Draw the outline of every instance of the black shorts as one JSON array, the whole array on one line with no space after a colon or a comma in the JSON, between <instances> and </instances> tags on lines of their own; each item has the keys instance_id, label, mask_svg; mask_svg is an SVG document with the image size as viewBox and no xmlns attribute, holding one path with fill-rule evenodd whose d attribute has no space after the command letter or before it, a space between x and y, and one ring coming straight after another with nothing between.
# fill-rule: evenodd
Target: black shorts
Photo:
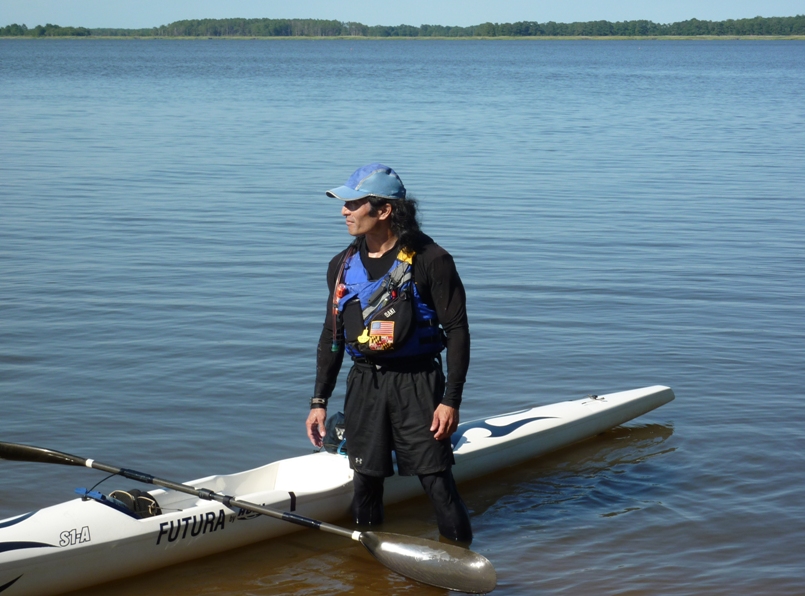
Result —
<instances>
[{"instance_id":1,"label":"black shorts","mask_svg":"<svg viewBox=\"0 0 805 596\"><path fill-rule=\"evenodd\" d=\"M430 429L434 412L444 395L445 379L440 362L435 358L424 365L407 370L391 369L387 367L356 363L348 374L345 404L345 434L347 438L347 450L351 468L365 475L386 477L393 475L392 451L396 452L399 475L432 474L446 469L455 463L449 437L438 442Z\"/></svg>"}]
</instances>

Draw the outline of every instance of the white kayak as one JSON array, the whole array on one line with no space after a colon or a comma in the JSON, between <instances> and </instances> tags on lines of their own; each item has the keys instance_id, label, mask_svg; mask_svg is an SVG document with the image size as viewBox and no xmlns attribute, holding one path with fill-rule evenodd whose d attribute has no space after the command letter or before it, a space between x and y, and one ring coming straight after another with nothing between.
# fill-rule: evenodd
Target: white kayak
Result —
<instances>
[{"instance_id":1,"label":"white kayak","mask_svg":"<svg viewBox=\"0 0 805 596\"><path fill-rule=\"evenodd\" d=\"M157 489L149 492L160 508L154 516L138 517L102 495L77 499L0 521L0 595L9 596L58 594L225 551L299 530L296 525L170 489ZM663 386L655 386L542 406L461 424L453 437L455 461L454 476L460 482L500 470L596 435L646 413L674 399L673 390ZM322 452L282 460L240 473L205 477L184 484L230 495L247 502L324 521L335 521L347 515L352 495L352 474L346 456ZM386 480L385 503L398 502L422 493L417 478L395 476Z\"/></svg>"}]
</instances>

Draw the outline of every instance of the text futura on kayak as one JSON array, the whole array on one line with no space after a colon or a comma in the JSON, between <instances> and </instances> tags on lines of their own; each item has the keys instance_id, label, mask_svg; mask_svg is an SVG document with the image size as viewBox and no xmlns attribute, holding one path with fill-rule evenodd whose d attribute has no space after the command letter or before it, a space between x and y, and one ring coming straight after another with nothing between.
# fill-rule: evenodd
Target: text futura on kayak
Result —
<instances>
[{"instance_id":1,"label":"text futura on kayak","mask_svg":"<svg viewBox=\"0 0 805 596\"><path fill-rule=\"evenodd\" d=\"M400 251L387 274L380 279L370 280L354 242L348 250L342 263L333 297L333 316L339 318L347 352L354 358L427 356L439 353L444 347L443 333L438 323L435 311L421 299L412 275L415 252ZM338 351L338 345L334 342L333 350Z\"/></svg>"}]
</instances>

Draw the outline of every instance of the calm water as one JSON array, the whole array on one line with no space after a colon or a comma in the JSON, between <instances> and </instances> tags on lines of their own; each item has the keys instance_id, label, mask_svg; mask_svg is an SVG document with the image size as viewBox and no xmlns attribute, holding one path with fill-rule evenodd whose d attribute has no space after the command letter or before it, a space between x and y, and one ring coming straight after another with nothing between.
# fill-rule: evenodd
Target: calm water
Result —
<instances>
[{"instance_id":1,"label":"calm water","mask_svg":"<svg viewBox=\"0 0 805 596\"><path fill-rule=\"evenodd\" d=\"M463 487L473 515L477 550L495 562L502 594L804 594L805 461L805 101L804 42L70 41L0 41L0 439L45 446L181 480L239 470L311 450L302 428L314 379L315 346L326 304L325 263L349 241L336 203L322 194L364 163L380 160L393 166L422 204L424 228L454 254L469 294L473 357L462 414L465 419L648 384L668 384L676 391L676 402L585 444ZM115 594L440 594L396 577L338 537L305 532L114 585ZM72 489L102 479L98 473L72 468L2 462L0 518L72 498ZM434 520L424 499L390 508L388 529L436 538Z\"/></svg>"}]
</instances>

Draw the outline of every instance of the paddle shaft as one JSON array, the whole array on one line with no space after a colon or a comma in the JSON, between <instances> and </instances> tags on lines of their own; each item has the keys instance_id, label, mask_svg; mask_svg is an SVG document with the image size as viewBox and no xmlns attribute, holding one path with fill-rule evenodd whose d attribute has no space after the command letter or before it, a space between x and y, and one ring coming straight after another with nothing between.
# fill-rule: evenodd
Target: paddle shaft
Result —
<instances>
[{"instance_id":1,"label":"paddle shaft","mask_svg":"<svg viewBox=\"0 0 805 596\"><path fill-rule=\"evenodd\" d=\"M321 530L360 541L360 532L356 532L337 526L292 513L273 510L257 504L239 500L234 497L203 488L199 489L192 486L163 479L131 469L120 468L90 459L86 459L81 463L75 465L82 465L137 481L158 486L193 495L205 500L213 500L219 502L232 509L239 507L245 510L290 522L307 528Z\"/></svg>"},{"instance_id":2,"label":"paddle shaft","mask_svg":"<svg viewBox=\"0 0 805 596\"><path fill-rule=\"evenodd\" d=\"M20 444L0 442L0 459L68 465L86 467L125 477L140 482L154 485L197 496L202 499L218 501L230 508L236 507L306 527L332 533L360 541L360 533L288 512L280 512L255 504L239 500L233 497L202 488L198 489L192 486L160 478L131 469L121 468L100 462L53 450Z\"/></svg>"},{"instance_id":3,"label":"paddle shaft","mask_svg":"<svg viewBox=\"0 0 805 596\"><path fill-rule=\"evenodd\" d=\"M277 511L227 495L210 490L159 478L135 470L122 468L48 449L12 443L0 442L0 459L31 462L52 463L92 468L141 482L196 496L200 499L219 502L230 508L236 507L312 529L320 530L358 541L381 563L390 569L413 579L436 586L459 591L477 593L486 593L494 589L496 582L496 574L490 562L481 555L454 545L442 545L431 540L396 534L354 531L292 513Z\"/></svg>"}]
</instances>

